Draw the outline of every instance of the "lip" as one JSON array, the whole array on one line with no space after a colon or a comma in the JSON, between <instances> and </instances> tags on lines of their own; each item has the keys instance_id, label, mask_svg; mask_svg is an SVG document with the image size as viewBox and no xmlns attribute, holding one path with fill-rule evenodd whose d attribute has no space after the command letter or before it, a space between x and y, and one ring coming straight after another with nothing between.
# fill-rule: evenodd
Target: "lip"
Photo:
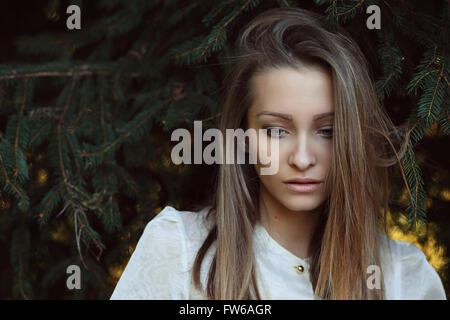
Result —
<instances>
[{"instance_id":1,"label":"lip","mask_svg":"<svg viewBox=\"0 0 450 320\"><path fill-rule=\"evenodd\" d=\"M295 178L284 182L287 183L319 183L323 182L315 179L309 178Z\"/></svg>"},{"instance_id":2,"label":"lip","mask_svg":"<svg viewBox=\"0 0 450 320\"><path fill-rule=\"evenodd\" d=\"M314 179L306 178L296 178L288 181L284 182L288 190L295 192L304 193L313 192L320 188L322 184L322 182Z\"/></svg>"}]
</instances>

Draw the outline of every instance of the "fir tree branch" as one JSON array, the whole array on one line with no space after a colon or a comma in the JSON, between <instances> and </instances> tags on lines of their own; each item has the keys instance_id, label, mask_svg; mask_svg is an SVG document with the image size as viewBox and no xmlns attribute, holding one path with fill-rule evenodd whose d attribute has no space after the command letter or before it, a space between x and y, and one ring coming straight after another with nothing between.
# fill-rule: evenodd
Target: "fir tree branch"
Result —
<instances>
[{"instance_id":1,"label":"fir tree branch","mask_svg":"<svg viewBox=\"0 0 450 320\"><path fill-rule=\"evenodd\" d=\"M107 135L105 126L104 115L104 103L103 99L104 93L104 76L100 76L101 81L100 82L100 119L103 136L104 139L103 140L105 144L107 141Z\"/></svg>"},{"instance_id":2,"label":"fir tree branch","mask_svg":"<svg viewBox=\"0 0 450 320\"><path fill-rule=\"evenodd\" d=\"M400 1L401 6L402 4L403 9L407 10L409 14L416 16L418 19L422 19L425 22L429 24L438 29L441 29L447 31L446 26L441 26L434 23L426 18L422 15L418 15L415 11L411 10L408 6L403 3L403 1Z\"/></svg>"},{"instance_id":3,"label":"fir tree branch","mask_svg":"<svg viewBox=\"0 0 450 320\"><path fill-rule=\"evenodd\" d=\"M36 133L32 138L29 143L29 146L32 146L35 140L39 137L49 124L53 124L52 123L51 119L50 121L47 121L44 125L40 127Z\"/></svg>"},{"instance_id":4,"label":"fir tree branch","mask_svg":"<svg viewBox=\"0 0 450 320\"><path fill-rule=\"evenodd\" d=\"M63 178L63 182L65 186L68 193L68 194L72 195L72 191L71 190L73 189L83 196L85 199L89 199L90 197L81 190L69 182L69 178L66 171L64 164L63 158L63 151L62 142L63 138L61 130L62 130L62 126L60 122L57 126L57 138L58 146L59 164L61 172ZM69 100L71 96L70 92L67 101L67 105L69 102ZM75 81L73 81L72 84L72 89L73 89Z\"/></svg>"},{"instance_id":5,"label":"fir tree branch","mask_svg":"<svg viewBox=\"0 0 450 320\"><path fill-rule=\"evenodd\" d=\"M169 21L173 24L177 22L187 14L204 2L206 1L204 0L198 0L181 9L181 10L177 12L169 18Z\"/></svg>"},{"instance_id":6,"label":"fir tree branch","mask_svg":"<svg viewBox=\"0 0 450 320\"><path fill-rule=\"evenodd\" d=\"M8 175L2 156L0 152L0 166L2 170L3 174L5 178L5 184L6 184L10 185L14 192L22 199L21 201L22 205L22 209L25 210L26 206L26 203L27 199L26 195L22 193L22 192L14 183L8 176Z\"/></svg>"},{"instance_id":7,"label":"fir tree branch","mask_svg":"<svg viewBox=\"0 0 450 320\"><path fill-rule=\"evenodd\" d=\"M287 0L278 0L278 3L283 6L286 7L290 7L295 6L295 3L289 3L289 1Z\"/></svg>"},{"instance_id":8,"label":"fir tree branch","mask_svg":"<svg viewBox=\"0 0 450 320\"><path fill-rule=\"evenodd\" d=\"M217 30L216 35L214 38L213 44L214 42L215 44L218 40L219 36L228 25L230 23L234 20L236 16L242 12L251 2L253 0L247 0L228 20ZM209 45L211 46L205 46L205 48L199 57L202 58L209 47L214 45Z\"/></svg>"},{"instance_id":9,"label":"fir tree branch","mask_svg":"<svg viewBox=\"0 0 450 320\"><path fill-rule=\"evenodd\" d=\"M21 241L18 241L19 249L18 255L19 259L19 281L18 279L19 284L20 292L22 296L25 300L27 300L29 299L25 292L23 285L23 273L24 269L22 259L22 254L21 245L22 245Z\"/></svg>"},{"instance_id":10,"label":"fir tree branch","mask_svg":"<svg viewBox=\"0 0 450 320\"><path fill-rule=\"evenodd\" d=\"M68 186L68 181L69 181L64 165L63 161L62 146L61 126L62 125L58 125L57 128L58 151L59 158L59 162L61 173L63 177L63 180L67 190L68 194L71 194L71 191L69 187Z\"/></svg>"},{"instance_id":11,"label":"fir tree branch","mask_svg":"<svg viewBox=\"0 0 450 320\"><path fill-rule=\"evenodd\" d=\"M74 122L71 126L68 127L74 132L75 132L78 126L78 122L79 122L83 114L87 108L88 104L89 95L87 93L86 96L84 103L77 116L77 117ZM89 81L88 84L89 86Z\"/></svg>"},{"instance_id":12,"label":"fir tree branch","mask_svg":"<svg viewBox=\"0 0 450 320\"><path fill-rule=\"evenodd\" d=\"M446 82L449 87L450 85L450 84L446 76L444 74L443 77Z\"/></svg>"},{"instance_id":13,"label":"fir tree branch","mask_svg":"<svg viewBox=\"0 0 450 320\"><path fill-rule=\"evenodd\" d=\"M122 71L119 71L118 73L114 75L114 81L113 96L115 101L117 101L119 99L117 93L117 89L119 81L120 76Z\"/></svg>"},{"instance_id":14,"label":"fir tree branch","mask_svg":"<svg viewBox=\"0 0 450 320\"><path fill-rule=\"evenodd\" d=\"M24 84L23 101L21 106L19 110L19 115L18 113L16 132L14 146L15 167L14 172L14 177L16 177L19 173L18 155L19 143L19 139L21 126L21 122L26 102L27 94L28 79L26 77L24 80Z\"/></svg>"},{"instance_id":15,"label":"fir tree branch","mask_svg":"<svg viewBox=\"0 0 450 320\"><path fill-rule=\"evenodd\" d=\"M435 62L437 47L436 43L435 45L434 43L433 56L430 60L426 67L424 68L426 69L434 62Z\"/></svg>"},{"instance_id":16,"label":"fir tree branch","mask_svg":"<svg viewBox=\"0 0 450 320\"><path fill-rule=\"evenodd\" d=\"M360 1L355 5L349 9L343 12L339 13L337 13L337 16L345 15L348 14L348 13L353 11L357 8L364 3L365 0L362 0ZM333 1L333 5L335 5L335 1Z\"/></svg>"},{"instance_id":17,"label":"fir tree branch","mask_svg":"<svg viewBox=\"0 0 450 320\"><path fill-rule=\"evenodd\" d=\"M78 76L76 76L72 79L71 86L66 102L61 116L59 120L60 125L61 124L64 124L64 117L69 107L75 85L78 79Z\"/></svg>"},{"instance_id":18,"label":"fir tree branch","mask_svg":"<svg viewBox=\"0 0 450 320\"><path fill-rule=\"evenodd\" d=\"M224 34L224 32L226 36L226 27L244 10L252 3L252 0L247 0L241 7L233 12L228 16L230 17L226 16L221 20L225 20L214 27L212 32L211 32L210 36L213 35L211 39L207 36L207 41L202 41L200 45L194 47L182 52L175 55L175 60L180 60L180 58L187 56L199 50L204 49L196 57L196 59L201 60L205 58L207 53L210 49L215 47L215 45Z\"/></svg>"},{"instance_id":19,"label":"fir tree branch","mask_svg":"<svg viewBox=\"0 0 450 320\"><path fill-rule=\"evenodd\" d=\"M155 112L162 108L164 106L168 104L168 103L173 100L169 98L164 102L162 103L145 117L135 126L114 141L109 144L103 149L96 152L88 153L86 153L84 149L81 157L85 157L87 158L103 154L107 152L117 144L121 142L128 137L137 129L146 122L149 118L153 116Z\"/></svg>"},{"instance_id":20,"label":"fir tree branch","mask_svg":"<svg viewBox=\"0 0 450 320\"><path fill-rule=\"evenodd\" d=\"M67 192L69 195L73 195L71 190L74 186L69 183L69 178L66 171L64 164L63 150L62 143L63 137L61 132L62 128L62 123L64 118L64 114L67 110L70 103L71 98L76 81L77 78L74 78L72 81L70 90L67 98L66 101L63 113L61 117L61 121L58 123L57 128L57 135L59 163L60 168L63 179L63 182Z\"/></svg>"},{"instance_id":21,"label":"fir tree branch","mask_svg":"<svg viewBox=\"0 0 450 320\"><path fill-rule=\"evenodd\" d=\"M52 195L47 201L42 208L41 212L39 214L39 218L41 219L41 223L42 223L42 219L44 219L44 212L47 212L50 205L54 203L54 198L59 194L59 190L64 187L64 186L63 182L60 182L58 186L56 188L55 192L52 192L51 195ZM61 211L60 214L62 213Z\"/></svg>"},{"instance_id":22,"label":"fir tree branch","mask_svg":"<svg viewBox=\"0 0 450 320\"><path fill-rule=\"evenodd\" d=\"M414 179L416 183L414 184L415 190L415 197L413 202L414 208L414 225L417 221L417 211L418 207L417 202L418 204L417 198L418 194L419 182L416 172L416 170L412 170L414 175ZM408 153L410 157L411 158L415 156L412 153L412 149L410 148L408 148ZM409 192L410 194L410 191Z\"/></svg>"},{"instance_id":23,"label":"fir tree branch","mask_svg":"<svg viewBox=\"0 0 450 320\"><path fill-rule=\"evenodd\" d=\"M337 20L337 15L336 0L332 0L332 4L331 5L327 10L331 11L331 12L330 16L331 14L332 21L336 23L338 19Z\"/></svg>"},{"instance_id":24,"label":"fir tree branch","mask_svg":"<svg viewBox=\"0 0 450 320\"><path fill-rule=\"evenodd\" d=\"M98 249L99 249L99 253L97 257L96 258L98 261L103 251L103 248L89 229L90 229L87 224L84 223L79 216L79 214L76 214L76 218L81 227L80 231L80 235L84 228L86 230L90 238L95 244Z\"/></svg>"},{"instance_id":25,"label":"fir tree branch","mask_svg":"<svg viewBox=\"0 0 450 320\"><path fill-rule=\"evenodd\" d=\"M64 133L74 156L73 159L77 168L77 174L79 178L79 182L80 186L82 182L82 178L81 176L82 172L81 171L81 167L78 161L76 154L75 148L72 141L68 136L68 133L66 132Z\"/></svg>"},{"instance_id":26,"label":"fir tree branch","mask_svg":"<svg viewBox=\"0 0 450 320\"><path fill-rule=\"evenodd\" d=\"M200 120L198 121L208 121L218 117L222 114L220 113L217 114Z\"/></svg>"},{"instance_id":27,"label":"fir tree branch","mask_svg":"<svg viewBox=\"0 0 450 320\"><path fill-rule=\"evenodd\" d=\"M111 229L113 229L114 223L114 218L113 201L113 197L114 193L113 192L109 192L109 196L108 201L109 199L109 214L108 216L110 220Z\"/></svg>"},{"instance_id":28,"label":"fir tree branch","mask_svg":"<svg viewBox=\"0 0 450 320\"><path fill-rule=\"evenodd\" d=\"M27 227L23 225L18 225L20 226L16 227L12 234L11 241L10 253L11 257L11 264L15 270L14 274L17 285L17 292L15 287L14 289L15 293L14 294L21 297L26 300L32 298L32 291L30 283L28 276L30 243L30 238L29 231Z\"/></svg>"},{"instance_id":29,"label":"fir tree branch","mask_svg":"<svg viewBox=\"0 0 450 320\"><path fill-rule=\"evenodd\" d=\"M95 279L96 279L95 284L99 284L103 289L104 294L105 293L109 291L109 288L106 286L105 281L105 277L100 274L99 273L97 269L100 266L95 267L94 262L93 263L91 259L88 259L87 262L88 266L89 264L91 268L88 269L90 273L94 275Z\"/></svg>"},{"instance_id":30,"label":"fir tree branch","mask_svg":"<svg viewBox=\"0 0 450 320\"><path fill-rule=\"evenodd\" d=\"M70 77L78 76L93 75L100 74L107 75L111 73L107 71L98 70L94 70L92 71L77 71L55 72L50 71L44 72L34 72L30 73L18 74L6 75L0 76L0 81L8 79L33 78L42 77L59 77L63 76ZM131 75L136 77L136 74Z\"/></svg>"},{"instance_id":31,"label":"fir tree branch","mask_svg":"<svg viewBox=\"0 0 450 320\"><path fill-rule=\"evenodd\" d=\"M116 27L124 22L128 20L129 16L130 15L126 15L120 19L116 21L115 21L109 25L108 26L107 28L110 30L114 29Z\"/></svg>"},{"instance_id":32,"label":"fir tree branch","mask_svg":"<svg viewBox=\"0 0 450 320\"><path fill-rule=\"evenodd\" d=\"M436 82L436 84L434 88L433 95L428 108L427 120L429 119L434 102L437 92L438 87L440 82L442 78L443 72L443 68L442 70L441 68L440 73Z\"/></svg>"},{"instance_id":33,"label":"fir tree branch","mask_svg":"<svg viewBox=\"0 0 450 320\"><path fill-rule=\"evenodd\" d=\"M24 78L54 77L75 77L99 75L107 76L116 73L107 70L95 69L89 70L91 67L85 64L79 66L80 70L59 71L41 71L22 73L16 73L16 70L12 70L10 74L0 75L0 82L3 80L19 79ZM144 76L139 72L130 72L129 75L132 79L133 78Z\"/></svg>"},{"instance_id":34,"label":"fir tree branch","mask_svg":"<svg viewBox=\"0 0 450 320\"><path fill-rule=\"evenodd\" d=\"M435 72L439 72L441 70L437 69L436 69L429 71L425 73L417 79L411 87L410 92L421 82L423 78L424 78L430 74Z\"/></svg>"},{"instance_id":35,"label":"fir tree branch","mask_svg":"<svg viewBox=\"0 0 450 320\"><path fill-rule=\"evenodd\" d=\"M394 68L392 67L391 71L386 79L383 83L384 84L380 87L380 91L383 91L386 86L389 82L389 80L393 77L394 73Z\"/></svg>"}]
</instances>

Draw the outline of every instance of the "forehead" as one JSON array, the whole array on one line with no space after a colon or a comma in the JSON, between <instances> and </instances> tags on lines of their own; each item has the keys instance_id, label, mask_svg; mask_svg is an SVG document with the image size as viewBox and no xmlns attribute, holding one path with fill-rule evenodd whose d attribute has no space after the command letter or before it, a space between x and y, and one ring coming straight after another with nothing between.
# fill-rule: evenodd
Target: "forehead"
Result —
<instances>
[{"instance_id":1,"label":"forehead","mask_svg":"<svg viewBox=\"0 0 450 320\"><path fill-rule=\"evenodd\" d=\"M314 66L302 69L295 69L288 67L267 70L254 76L251 81L253 96L253 103L249 111L252 115L262 111L271 111L290 114L294 117L305 117L312 118L315 114L334 111L333 94L333 87L330 75L324 68Z\"/></svg>"}]
</instances>

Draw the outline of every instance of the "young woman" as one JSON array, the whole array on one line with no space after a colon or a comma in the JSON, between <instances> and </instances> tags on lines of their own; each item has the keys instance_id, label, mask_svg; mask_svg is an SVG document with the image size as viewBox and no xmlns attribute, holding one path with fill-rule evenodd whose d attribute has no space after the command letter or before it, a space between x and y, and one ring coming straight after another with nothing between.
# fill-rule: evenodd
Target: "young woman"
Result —
<instances>
[{"instance_id":1,"label":"young woman","mask_svg":"<svg viewBox=\"0 0 450 320\"><path fill-rule=\"evenodd\" d=\"M387 170L403 156L407 139L392 123L381 107L374 92L365 59L357 45L341 30L333 31L326 28L322 17L303 9L283 8L266 11L251 21L240 35L221 120L221 133L228 129L266 129L265 141L278 138L278 148L271 150L258 140L257 150L247 145L246 151L259 159L256 164L221 164L209 204L201 210L179 211L169 206L149 222L110 299L446 299L441 280L420 249L410 243L391 240L386 235L387 189ZM259 155L269 151L279 160L278 172L270 175L261 175L262 164Z\"/></svg>"}]
</instances>

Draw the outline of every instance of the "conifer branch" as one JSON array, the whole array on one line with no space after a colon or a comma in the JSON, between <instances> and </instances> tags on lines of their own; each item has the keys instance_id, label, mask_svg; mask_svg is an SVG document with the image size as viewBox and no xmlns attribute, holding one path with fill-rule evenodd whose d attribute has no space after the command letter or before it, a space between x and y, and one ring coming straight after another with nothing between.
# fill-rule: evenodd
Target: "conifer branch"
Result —
<instances>
[{"instance_id":1,"label":"conifer branch","mask_svg":"<svg viewBox=\"0 0 450 320\"><path fill-rule=\"evenodd\" d=\"M102 76L100 76L101 81L100 82L100 119L103 136L104 139L103 140L105 144L107 141L107 135L105 126L104 115L104 105L103 101L104 91L104 77Z\"/></svg>"},{"instance_id":2,"label":"conifer branch","mask_svg":"<svg viewBox=\"0 0 450 320\"><path fill-rule=\"evenodd\" d=\"M442 78L443 72L443 68L442 70L441 68L440 73L436 82L436 84L434 88L432 98L429 105L428 109L427 120L429 119L434 102L437 92L439 84Z\"/></svg>"},{"instance_id":3,"label":"conifer branch","mask_svg":"<svg viewBox=\"0 0 450 320\"><path fill-rule=\"evenodd\" d=\"M62 147L61 127L59 124L57 127L58 152L59 154L59 162L61 173L63 177L63 180L67 191L69 195L71 192L70 188L68 186L68 181L69 181L65 168L63 160Z\"/></svg>"},{"instance_id":4,"label":"conifer branch","mask_svg":"<svg viewBox=\"0 0 450 320\"><path fill-rule=\"evenodd\" d=\"M416 183L414 184L415 192L415 197L413 201L414 217L413 223L415 224L417 221L418 200L417 198L418 194L419 182L416 172L416 170L412 170L414 175L414 179ZM410 157L411 158L415 156L412 153L411 147L410 149L409 147L408 152L408 153Z\"/></svg>"},{"instance_id":5,"label":"conifer branch","mask_svg":"<svg viewBox=\"0 0 450 320\"><path fill-rule=\"evenodd\" d=\"M410 91L411 90L412 90L426 77L430 74L435 72L439 72L439 69L435 69L430 71L429 71L420 76L414 83L411 87Z\"/></svg>"},{"instance_id":6,"label":"conifer branch","mask_svg":"<svg viewBox=\"0 0 450 320\"><path fill-rule=\"evenodd\" d=\"M75 85L78 79L78 78L76 75L72 80L70 90L61 116L59 120L59 123L62 124L64 123L64 117L69 107Z\"/></svg>"},{"instance_id":7,"label":"conifer branch","mask_svg":"<svg viewBox=\"0 0 450 320\"><path fill-rule=\"evenodd\" d=\"M81 167L79 163L76 155L76 151L72 141L68 135L68 133L66 132L64 133L70 147L74 156L73 159L77 168L77 174L79 178L79 182L80 186L82 182L82 178L81 176L82 172L81 171Z\"/></svg>"},{"instance_id":8,"label":"conifer branch","mask_svg":"<svg viewBox=\"0 0 450 320\"><path fill-rule=\"evenodd\" d=\"M34 142L42 133L46 127L52 123L51 121L47 121L44 125L40 127L36 133L32 138L29 143L29 146L32 146Z\"/></svg>"},{"instance_id":9,"label":"conifer branch","mask_svg":"<svg viewBox=\"0 0 450 320\"><path fill-rule=\"evenodd\" d=\"M402 5L403 9L405 9L410 14L418 18L418 19L422 19L425 22L431 25L435 28L441 29L443 30L447 30L445 26L441 26L436 24L428 19L422 15L418 15L417 13L412 10L406 5L401 1L400 0L400 5Z\"/></svg>"},{"instance_id":10,"label":"conifer branch","mask_svg":"<svg viewBox=\"0 0 450 320\"><path fill-rule=\"evenodd\" d=\"M89 237L94 243L99 250L99 253L97 257L96 256L97 261L101 255L103 251L103 248L95 237L90 230L89 226L83 222L79 216L79 214L76 214L76 218L81 227L80 231L80 235L83 230L86 230L86 233L87 231Z\"/></svg>"},{"instance_id":11,"label":"conifer branch","mask_svg":"<svg viewBox=\"0 0 450 320\"><path fill-rule=\"evenodd\" d=\"M213 43L215 43L218 41L219 35L221 35L222 32L227 32L223 30L228 26L229 22L230 23L234 20L236 16L242 12L251 2L253 0L247 0L243 5L226 20L224 24L216 31L216 35L214 38ZM205 46L205 48L203 51L200 55L201 58L203 58L205 53L207 49L211 46L213 46L213 44L212 44L209 46Z\"/></svg>"},{"instance_id":12,"label":"conifer branch","mask_svg":"<svg viewBox=\"0 0 450 320\"><path fill-rule=\"evenodd\" d=\"M106 146L104 149L95 152L89 153L85 153L87 152L83 151L82 156L88 158L94 156L100 155L105 153L112 149L114 146L120 143L128 137L136 130L141 126L150 118L154 115L154 113L164 106L168 104L173 99L167 99L166 101L162 103L145 117L142 119L140 121L137 125L133 127L128 131L126 132L114 141Z\"/></svg>"},{"instance_id":13,"label":"conifer branch","mask_svg":"<svg viewBox=\"0 0 450 320\"><path fill-rule=\"evenodd\" d=\"M18 241L19 249L18 255L19 261L19 280L18 280L20 291L21 294L24 299L27 300L29 299L25 292L23 282L23 271L24 269L22 259L22 251L21 247L22 245L20 241Z\"/></svg>"},{"instance_id":14,"label":"conifer branch","mask_svg":"<svg viewBox=\"0 0 450 320\"><path fill-rule=\"evenodd\" d=\"M98 74L103 75L107 75L111 73L107 71L96 70L90 71L76 71L70 70L72 71L62 72L54 72L50 71L46 72L34 72L30 73L18 74L6 75L0 76L0 81L4 80L13 79L27 78L50 77L70 77L79 76L94 75Z\"/></svg>"},{"instance_id":15,"label":"conifer branch","mask_svg":"<svg viewBox=\"0 0 450 320\"><path fill-rule=\"evenodd\" d=\"M21 198L22 207L21 208L25 211L27 198L22 192L9 177L1 154L0 152L0 166L2 170L5 180L5 184L10 185L10 186L15 193L16 194Z\"/></svg>"},{"instance_id":16,"label":"conifer branch","mask_svg":"<svg viewBox=\"0 0 450 320\"><path fill-rule=\"evenodd\" d=\"M114 215L113 208L113 197L114 193L113 192L109 192L109 213L110 225L112 226L114 225L114 221L113 216Z\"/></svg>"},{"instance_id":17,"label":"conifer branch","mask_svg":"<svg viewBox=\"0 0 450 320\"><path fill-rule=\"evenodd\" d=\"M78 113L78 114L73 124L70 126L68 127L74 132L76 131L78 126L78 122L80 121L83 114L87 108L88 104L88 94L86 94L86 97L84 103L82 107Z\"/></svg>"},{"instance_id":18,"label":"conifer branch","mask_svg":"<svg viewBox=\"0 0 450 320\"><path fill-rule=\"evenodd\" d=\"M81 65L80 68L82 70L74 70L72 69L68 71L41 71L22 73L16 73L16 70L12 70L10 74L0 75L0 82L3 80L9 80L27 78L53 77L74 77L89 76L100 75L107 76L115 73L110 71L98 69L99 70L87 70L91 67L88 65ZM141 77L143 73L137 72L130 72L129 75L132 78Z\"/></svg>"},{"instance_id":19,"label":"conifer branch","mask_svg":"<svg viewBox=\"0 0 450 320\"><path fill-rule=\"evenodd\" d=\"M46 202L44 202L44 204L40 213L39 212L39 217L41 220L44 219L44 212L47 212L51 205L54 201L55 197L57 196L60 189L64 187L64 183L62 182L60 182L56 188L55 192L51 193L51 197L48 198Z\"/></svg>"},{"instance_id":20,"label":"conifer branch","mask_svg":"<svg viewBox=\"0 0 450 320\"><path fill-rule=\"evenodd\" d=\"M24 84L23 101L21 106L19 110L19 114L18 114L16 131L14 145L14 152L15 162L14 177L16 177L19 173L18 155L19 145L19 139L21 126L21 122L26 102L27 96L27 92L28 80L26 77L24 80Z\"/></svg>"},{"instance_id":21,"label":"conifer branch","mask_svg":"<svg viewBox=\"0 0 450 320\"><path fill-rule=\"evenodd\" d=\"M354 11L357 8L363 4L365 0L362 0L360 1L355 5L349 9L343 12L339 13L337 13L337 16L346 15L350 12ZM335 2L336 1L333 1L333 5Z\"/></svg>"}]
</instances>

